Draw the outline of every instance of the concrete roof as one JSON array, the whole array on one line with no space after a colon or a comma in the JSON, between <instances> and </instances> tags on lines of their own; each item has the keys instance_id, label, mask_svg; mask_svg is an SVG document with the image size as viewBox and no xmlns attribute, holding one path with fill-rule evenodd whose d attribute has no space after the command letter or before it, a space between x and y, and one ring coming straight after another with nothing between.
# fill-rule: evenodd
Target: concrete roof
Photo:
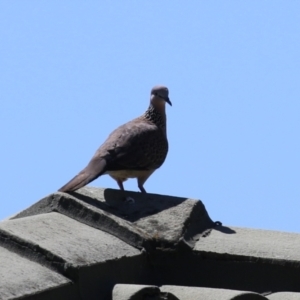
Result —
<instances>
[{"instance_id":1,"label":"concrete roof","mask_svg":"<svg viewBox=\"0 0 300 300\"><path fill-rule=\"evenodd\" d=\"M300 234L224 226L211 220L203 204L200 200L149 194L126 192L136 200L134 204L124 202L123 194L117 190L86 187L74 193L56 193L49 195L10 219L0 222L0 299L128 299L203 299L207 300L238 299L300 300Z\"/></svg>"}]
</instances>

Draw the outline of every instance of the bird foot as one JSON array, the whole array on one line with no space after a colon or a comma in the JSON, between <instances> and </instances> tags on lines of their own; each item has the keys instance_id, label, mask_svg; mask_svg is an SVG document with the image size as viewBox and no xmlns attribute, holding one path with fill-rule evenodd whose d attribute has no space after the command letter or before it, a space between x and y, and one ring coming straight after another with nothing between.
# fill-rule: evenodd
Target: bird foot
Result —
<instances>
[{"instance_id":1,"label":"bird foot","mask_svg":"<svg viewBox=\"0 0 300 300\"><path fill-rule=\"evenodd\" d=\"M125 203L132 204L136 203L135 202L134 198L128 196L126 197L125 198Z\"/></svg>"}]
</instances>

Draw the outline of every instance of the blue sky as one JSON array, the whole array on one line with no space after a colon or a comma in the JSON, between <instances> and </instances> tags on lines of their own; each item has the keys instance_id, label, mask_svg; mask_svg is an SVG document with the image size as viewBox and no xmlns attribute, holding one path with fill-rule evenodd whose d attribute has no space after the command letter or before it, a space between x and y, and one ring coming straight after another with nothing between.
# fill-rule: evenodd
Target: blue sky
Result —
<instances>
[{"instance_id":1,"label":"blue sky","mask_svg":"<svg viewBox=\"0 0 300 300\"><path fill-rule=\"evenodd\" d=\"M173 106L167 108L168 122L169 154L163 166L152 175L145 185L147 192L201 199L212 219L222 221L224 225L299 232L300 172L299 112L300 108L300 1L189 1L187 5L182 1L124 1L120 3L105 1L0 1L0 97L1 101L0 120L2 146L0 159L2 170L0 220L27 207L59 188L84 167L96 150L114 128L142 114L148 106L150 89L157 84L168 85ZM93 181L92 186L118 188L116 184L108 175ZM138 191L136 180L125 182L125 189Z\"/></svg>"}]
</instances>

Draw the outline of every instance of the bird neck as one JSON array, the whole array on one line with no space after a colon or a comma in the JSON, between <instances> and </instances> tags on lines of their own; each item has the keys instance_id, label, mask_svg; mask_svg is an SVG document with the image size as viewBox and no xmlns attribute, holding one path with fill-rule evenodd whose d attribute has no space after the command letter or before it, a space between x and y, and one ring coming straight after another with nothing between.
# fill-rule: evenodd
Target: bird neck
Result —
<instances>
[{"instance_id":1,"label":"bird neck","mask_svg":"<svg viewBox=\"0 0 300 300\"><path fill-rule=\"evenodd\" d=\"M165 109L158 108L150 104L149 107L144 114L145 119L149 120L150 121L165 131L166 131L166 118Z\"/></svg>"}]
</instances>

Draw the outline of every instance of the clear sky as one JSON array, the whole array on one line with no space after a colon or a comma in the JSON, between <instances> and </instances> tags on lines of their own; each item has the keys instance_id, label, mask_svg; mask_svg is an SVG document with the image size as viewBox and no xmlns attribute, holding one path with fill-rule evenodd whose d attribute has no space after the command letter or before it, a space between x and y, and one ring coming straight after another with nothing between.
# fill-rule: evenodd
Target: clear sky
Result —
<instances>
[{"instance_id":1,"label":"clear sky","mask_svg":"<svg viewBox=\"0 0 300 300\"><path fill-rule=\"evenodd\" d=\"M152 175L145 185L147 192L201 199L212 219L222 221L224 225L300 232L300 144L299 139L300 115L300 1L258 1L118 1L31 1L0 1L0 61L1 195L0 220L25 208L58 189L85 166L96 150L114 128L142 114L148 107L150 89L157 84L168 85L173 107L167 107L168 121L169 154L163 166ZM92 186L117 188L117 184L108 175L93 181ZM125 182L125 189L138 191L136 180Z\"/></svg>"}]
</instances>

